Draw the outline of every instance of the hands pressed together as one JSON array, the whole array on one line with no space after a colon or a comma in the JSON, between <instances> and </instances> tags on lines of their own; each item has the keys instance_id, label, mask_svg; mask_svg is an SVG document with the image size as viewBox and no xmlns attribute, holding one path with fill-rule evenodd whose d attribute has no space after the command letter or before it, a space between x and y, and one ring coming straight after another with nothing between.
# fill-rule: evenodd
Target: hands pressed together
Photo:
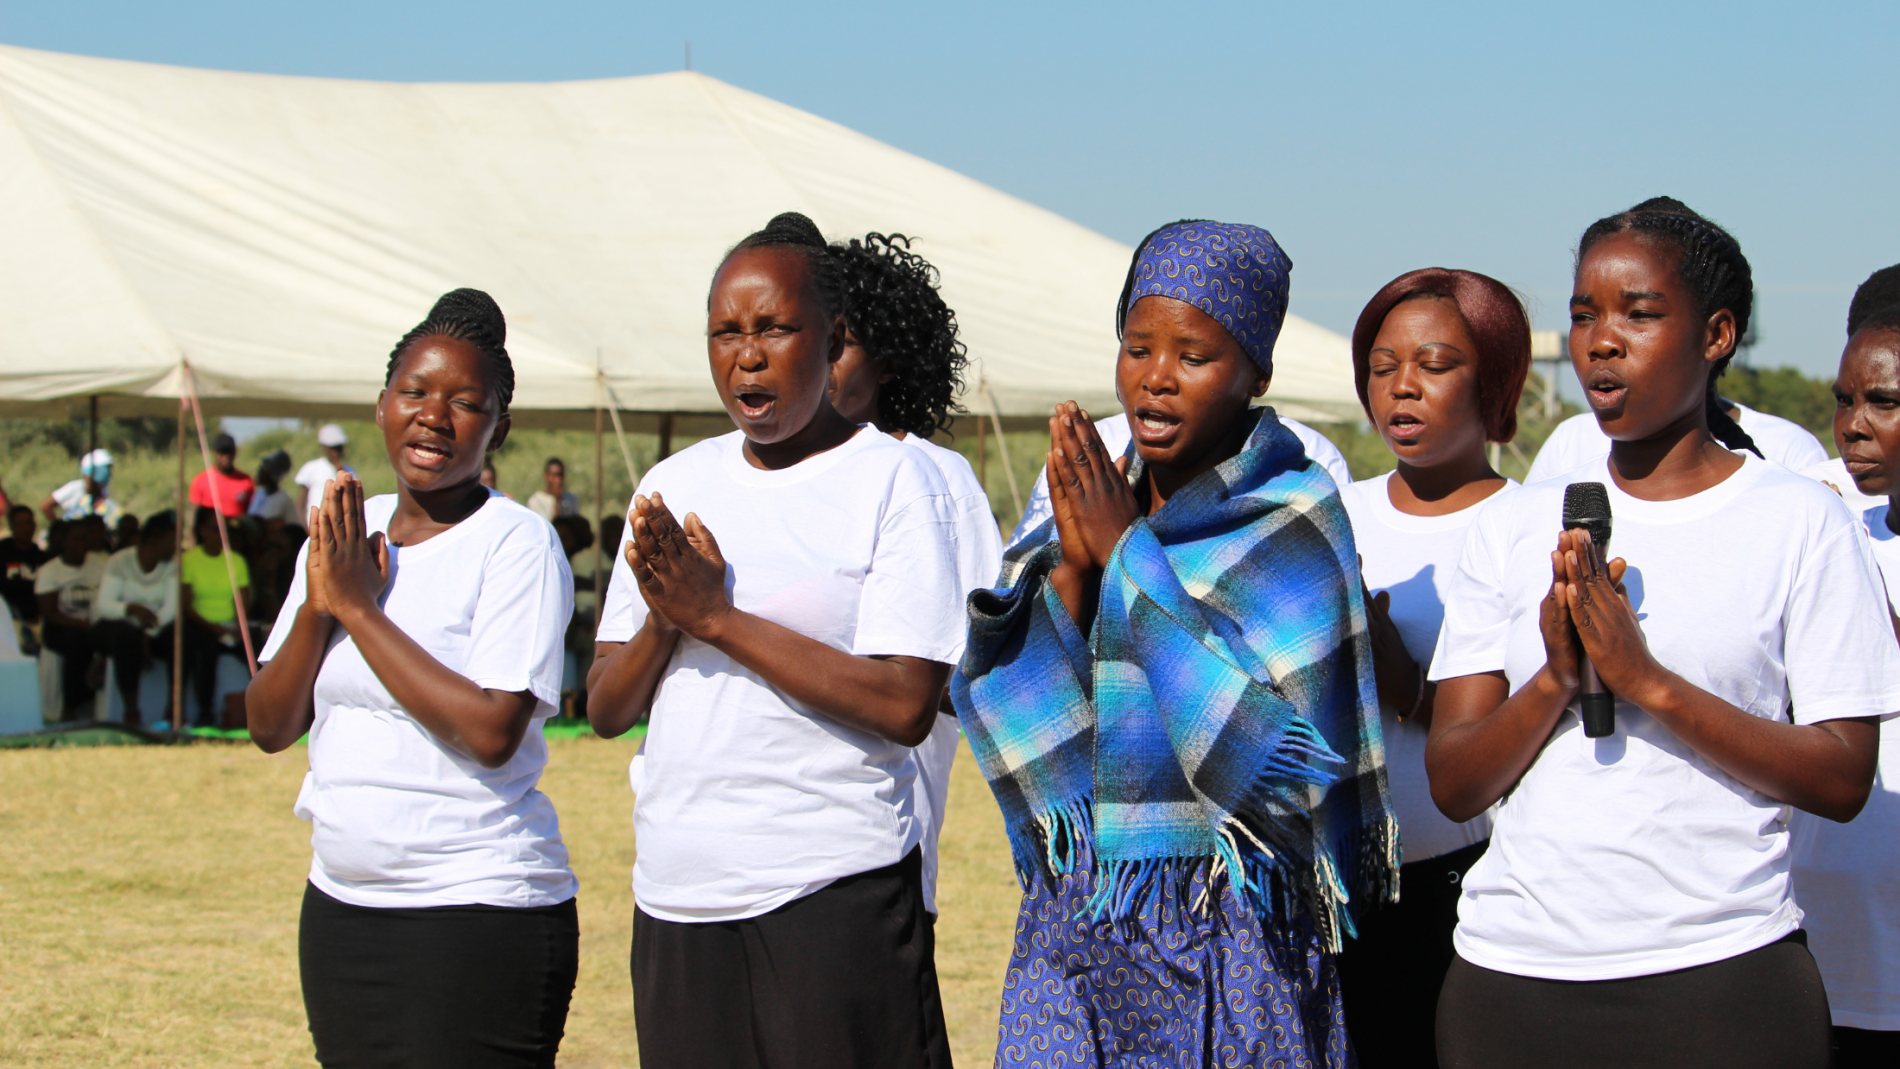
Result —
<instances>
[{"instance_id":1,"label":"hands pressed together","mask_svg":"<svg viewBox=\"0 0 1900 1069\"><path fill-rule=\"evenodd\" d=\"M344 471L325 484L320 505L310 510L305 604L313 613L347 622L358 613L374 609L387 586L389 575L388 548L384 533L368 531L362 483L352 474Z\"/></svg>"},{"instance_id":2,"label":"hands pressed together","mask_svg":"<svg viewBox=\"0 0 1900 1069\"><path fill-rule=\"evenodd\" d=\"M733 607L726 588L726 563L712 534L695 513L688 513L682 526L657 492L651 495L636 495L628 520L630 533L625 554L648 610L650 625L682 632L706 642Z\"/></svg>"},{"instance_id":3,"label":"hands pressed together","mask_svg":"<svg viewBox=\"0 0 1900 1069\"><path fill-rule=\"evenodd\" d=\"M1046 458L1046 475L1062 556L1049 580L1079 625L1085 625L1091 618L1100 573L1124 534L1141 512L1126 476L1127 460L1110 457L1090 417L1074 402L1064 402L1050 420L1051 446Z\"/></svg>"},{"instance_id":4,"label":"hands pressed together","mask_svg":"<svg viewBox=\"0 0 1900 1069\"><path fill-rule=\"evenodd\" d=\"M1651 654L1623 583L1628 563L1621 558L1604 561L1602 549L1594 544L1586 531L1575 529L1562 532L1552 557L1553 587L1540 605L1540 624L1547 655L1547 671L1553 680L1574 694L1579 685L1582 657L1587 655L1604 685L1615 694L1646 708L1643 697L1666 671Z\"/></svg>"}]
</instances>

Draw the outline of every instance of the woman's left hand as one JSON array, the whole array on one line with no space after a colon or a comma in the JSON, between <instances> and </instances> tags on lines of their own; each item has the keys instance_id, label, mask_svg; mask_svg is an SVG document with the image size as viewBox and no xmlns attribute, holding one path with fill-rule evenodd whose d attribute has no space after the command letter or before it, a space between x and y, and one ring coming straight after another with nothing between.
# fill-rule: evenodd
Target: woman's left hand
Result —
<instances>
[{"instance_id":1,"label":"woman's left hand","mask_svg":"<svg viewBox=\"0 0 1900 1069\"><path fill-rule=\"evenodd\" d=\"M1583 649L1606 688L1624 699L1642 705L1641 696L1665 671L1649 650L1638 619L1621 581L1628 565L1620 558L1604 562L1601 551L1582 530L1564 531L1564 555L1567 577L1566 593L1569 610Z\"/></svg>"},{"instance_id":2,"label":"woman's left hand","mask_svg":"<svg viewBox=\"0 0 1900 1069\"><path fill-rule=\"evenodd\" d=\"M311 534L311 558L319 565L310 569L312 578L320 577L324 587L320 598L330 613L339 617L375 608L388 583L388 549L382 532L369 533L366 519L362 484L351 473L343 472L330 484Z\"/></svg>"},{"instance_id":3,"label":"woman's left hand","mask_svg":"<svg viewBox=\"0 0 1900 1069\"><path fill-rule=\"evenodd\" d=\"M635 496L628 560L648 607L670 625L703 641L710 641L723 617L734 609L725 588L726 564L713 536L695 514L688 513L684 526L675 519L659 493Z\"/></svg>"}]
</instances>

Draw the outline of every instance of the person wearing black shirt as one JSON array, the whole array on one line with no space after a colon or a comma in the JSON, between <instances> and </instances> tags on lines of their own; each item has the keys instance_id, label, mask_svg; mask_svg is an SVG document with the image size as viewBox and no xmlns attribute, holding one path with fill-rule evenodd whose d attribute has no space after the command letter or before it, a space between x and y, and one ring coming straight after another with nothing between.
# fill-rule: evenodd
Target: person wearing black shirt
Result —
<instances>
[{"instance_id":1,"label":"person wearing black shirt","mask_svg":"<svg viewBox=\"0 0 1900 1069\"><path fill-rule=\"evenodd\" d=\"M25 623L37 620L39 615L38 601L34 593L34 579L38 568L51 554L35 545L37 521L32 509L25 505L14 505L7 511L10 537L0 541L0 597L4 597L15 619Z\"/></svg>"}]
</instances>

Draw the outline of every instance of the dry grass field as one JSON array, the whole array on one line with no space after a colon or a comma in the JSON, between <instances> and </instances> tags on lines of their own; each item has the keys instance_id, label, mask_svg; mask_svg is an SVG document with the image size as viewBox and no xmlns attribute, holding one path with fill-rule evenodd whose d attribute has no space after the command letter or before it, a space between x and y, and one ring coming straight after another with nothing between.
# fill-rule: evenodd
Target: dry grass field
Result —
<instances>
[{"instance_id":1,"label":"dry grass field","mask_svg":"<svg viewBox=\"0 0 1900 1069\"><path fill-rule=\"evenodd\" d=\"M296 912L309 859L308 830L289 813L306 764L301 749L270 757L242 744L0 751L0 1065L11 1067L229 1067L314 1065L296 977ZM625 768L632 744L584 738L551 742L552 759L543 786L556 803L581 885L582 965L560 1063L576 1069L638 1065L626 963L632 921L628 874L634 850ZM987 1065L993 1056L998 998L1018 896L998 813L966 751L959 756L943 847L938 960L956 1061L967 1067Z\"/></svg>"}]
</instances>

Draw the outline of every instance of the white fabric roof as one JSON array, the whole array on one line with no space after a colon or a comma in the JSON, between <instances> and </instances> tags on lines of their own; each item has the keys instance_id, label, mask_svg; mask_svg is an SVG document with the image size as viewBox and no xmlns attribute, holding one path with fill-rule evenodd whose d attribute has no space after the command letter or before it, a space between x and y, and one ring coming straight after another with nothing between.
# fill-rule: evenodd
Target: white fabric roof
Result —
<instances>
[{"instance_id":1,"label":"white fabric roof","mask_svg":"<svg viewBox=\"0 0 1900 1069\"><path fill-rule=\"evenodd\" d=\"M723 250L781 210L804 210L834 239L874 230L908 232L938 268L980 377L1006 417L1038 416L1065 397L1112 411L1112 315L1130 249L1028 203L840 126L694 72L542 85L376 83L221 72L106 60L0 46L0 390L0 412L51 414L96 393L106 414L172 410L186 359L212 412L293 415L362 414L381 384L388 349L443 291L466 284L491 291L508 316L518 384L515 409L554 421L590 418L605 381L627 410L723 414L705 368L705 288ZM1357 418L1346 338L1291 317L1279 342L1270 401L1298 419Z\"/></svg>"}]
</instances>

